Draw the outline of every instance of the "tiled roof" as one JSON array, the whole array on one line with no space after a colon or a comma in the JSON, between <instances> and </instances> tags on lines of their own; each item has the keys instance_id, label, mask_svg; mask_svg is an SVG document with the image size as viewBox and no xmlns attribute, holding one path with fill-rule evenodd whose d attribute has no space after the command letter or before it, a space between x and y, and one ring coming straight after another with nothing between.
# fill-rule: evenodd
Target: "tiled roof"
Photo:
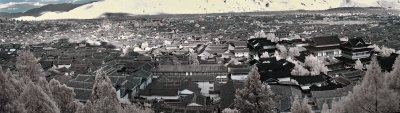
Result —
<instances>
[{"instance_id":1,"label":"tiled roof","mask_svg":"<svg viewBox=\"0 0 400 113\"><path fill-rule=\"evenodd\" d=\"M341 43L339 38L338 35L333 35L335 36L328 36L316 37L312 38L312 45L316 47L320 46L335 45L339 45Z\"/></svg>"},{"instance_id":2,"label":"tiled roof","mask_svg":"<svg viewBox=\"0 0 400 113\"><path fill-rule=\"evenodd\" d=\"M160 65L159 64L158 69L154 70L157 72L227 72L227 68L223 65L217 64L204 64L200 65Z\"/></svg>"}]
</instances>

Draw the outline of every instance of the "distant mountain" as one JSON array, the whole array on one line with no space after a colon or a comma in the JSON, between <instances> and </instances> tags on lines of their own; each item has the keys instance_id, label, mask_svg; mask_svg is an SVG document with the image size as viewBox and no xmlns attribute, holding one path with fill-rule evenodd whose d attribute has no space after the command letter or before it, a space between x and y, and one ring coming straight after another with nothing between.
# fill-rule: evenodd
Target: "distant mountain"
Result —
<instances>
[{"instance_id":1,"label":"distant mountain","mask_svg":"<svg viewBox=\"0 0 400 113\"><path fill-rule=\"evenodd\" d=\"M81 4L75 4L67 3L63 3L61 4L50 4L37 8L31 9L27 11L23 12L14 13L0 12L0 17L13 18L24 16L32 16L36 17L41 15L42 13L47 12L66 12L83 5L87 4L89 3ZM93 2L88 2L91 3Z\"/></svg>"}]
</instances>

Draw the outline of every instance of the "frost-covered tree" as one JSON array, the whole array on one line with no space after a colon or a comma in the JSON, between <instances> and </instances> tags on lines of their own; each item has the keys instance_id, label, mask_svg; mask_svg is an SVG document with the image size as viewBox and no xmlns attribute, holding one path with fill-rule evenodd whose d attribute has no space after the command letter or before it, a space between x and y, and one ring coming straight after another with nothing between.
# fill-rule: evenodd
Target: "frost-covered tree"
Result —
<instances>
[{"instance_id":1,"label":"frost-covered tree","mask_svg":"<svg viewBox=\"0 0 400 113\"><path fill-rule=\"evenodd\" d=\"M23 79L24 79L24 82L27 83L30 81L34 82L34 83L38 82L40 77L45 77L42 66L38 63L38 61L35 57L32 52L23 50L18 52L18 55L16 63L16 68L19 76Z\"/></svg>"},{"instance_id":2,"label":"frost-covered tree","mask_svg":"<svg viewBox=\"0 0 400 113\"><path fill-rule=\"evenodd\" d=\"M288 49L283 45L277 44L279 45L276 45L277 48L279 52L280 57L283 59L285 59L288 55Z\"/></svg>"},{"instance_id":3,"label":"frost-covered tree","mask_svg":"<svg viewBox=\"0 0 400 113\"><path fill-rule=\"evenodd\" d=\"M370 65L364 77L360 84L354 86L353 91L345 97L333 108L335 112L340 113L382 113L397 112L399 105L399 98L397 93L389 88L385 82L384 76L376 58L373 58Z\"/></svg>"},{"instance_id":4,"label":"frost-covered tree","mask_svg":"<svg viewBox=\"0 0 400 113\"><path fill-rule=\"evenodd\" d=\"M56 102L53 101L50 96L48 96L45 92L40 86L36 85L31 82L29 82L26 86L24 90L20 96L18 100L22 103L24 107L28 112L37 113L60 113L60 109L57 107Z\"/></svg>"},{"instance_id":5,"label":"frost-covered tree","mask_svg":"<svg viewBox=\"0 0 400 113\"><path fill-rule=\"evenodd\" d=\"M101 69L96 73L95 82L93 88L92 96L91 100L93 103L93 107L96 112L97 113L145 113L149 113L154 112L149 109L142 109L136 108L138 107L133 104L129 104L124 107L122 106L117 97L116 92L116 91L112 85L111 81L107 75ZM77 110L80 111L90 110L90 107L85 109L85 106L83 109Z\"/></svg>"},{"instance_id":6,"label":"frost-covered tree","mask_svg":"<svg viewBox=\"0 0 400 113\"><path fill-rule=\"evenodd\" d=\"M288 56L291 57L296 57L301 55L300 52L299 48L297 47L292 47L288 49Z\"/></svg>"},{"instance_id":7,"label":"frost-covered tree","mask_svg":"<svg viewBox=\"0 0 400 113\"><path fill-rule=\"evenodd\" d=\"M75 112L78 108L79 104L77 103L75 97L74 99L75 94L73 88L69 87L64 84L65 85L59 84L61 83L57 80L53 79L51 81L50 79L49 87L53 96L54 101L56 102L61 111L61 113L75 113Z\"/></svg>"},{"instance_id":8,"label":"frost-covered tree","mask_svg":"<svg viewBox=\"0 0 400 113\"><path fill-rule=\"evenodd\" d=\"M394 90L395 91L399 94L400 94L400 55L396 60L394 64L393 65L393 69L388 75L388 79L389 77L388 82L389 88Z\"/></svg>"},{"instance_id":9,"label":"frost-covered tree","mask_svg":"<svg viewBox=\"0 0 400 113\"><path fill-rule=\"evenodd\" d=\"M389 47L382 46L381 50L381 54L382 56L386 56L386 57L391 55L391 54L396 52L396 50L392 48L387 48Z\"/></svg>"},{"instance_id":10,"label":"frost-covered tree","mask_svg":"<svg viewBox=\"0 0 400 113\"><path fill-rule=\"evenodd\" d=\"M307 56L304 63L306 68L308 68L310 72L311 75L320 75L318 74L323 73L327 74L328 69L323 62L313 55L308 55L310 56Z\"/></svg>"},{"instance_id":11,"label":"frost-covered tree","mask_svg":"<svg viewBox=\"0 0 400 113\"><path fill-rule=\"evenodd\" d=\"M273 95L272 91L269 89L268 85L264 85L260 80L260 76L258 72L258 70L256 66L254 66L249 73L249 75L245 82L244 88L236 91L234 103L235 103L235 106L239 111L249 113L272 113L273 111L274 106Z\"/></svg>"},{"instance_id":12,"label":"frost-covered tree","mask_svg":"<svg viewBox=\"0 0 400 113\"><path fill-rule=\"evenodd\" d=\"M190 53L191 64L195 65L199 65L200 63L198 59L198 57L197 53L191 52Z\"/></svg>"},{"instance_id":13,"label":"frost-covered tree","mask_svg":"<svg viewBox=\"0 0 400 113\"><path fill-rule=\"evenodd\" d=\"M305 68L301 65L297 63L295 63L295 66L291 72L291 75L298 76L306 76L310 75L310 72Z\"/></svg>"},{"instance_id":14,"label":"frost-covered tree","mask_svg":"<svg viewBox=\"0 0 400 113\"><path fill-rule=\"evenodd\" d=\"M17 90L15 85L13 84L11 79L14 79L9 77L8 76L6 73L3 73L3 70L0 65L0 112L3 113L26 113L26 111L23 106L19 101L16 101L20 92Z\"/></svg>"},{"instance_id":15,"label":"frost-covered tree","mask_svg":"<svg viewBox=\"0 0 400 113\"><path fill-rule=\"evenodd\" d=\"M321 113L330 113L329 107L327 103L324 103L322 107Z\"/></svg>"},{"instance_id":16,"label":"frost-covered tree","mask_svg":"<svg viewBox=\"0 0 400 113\"><path fill-rule=\"evenodd\" d=\"M396 52L395 49L386 47L385 46L379 47L379 46L374 44L373 47L375 49L372 49L376 52L379 52L381 55L386 57L391 55L391 54Z\"/></svg>"},{"instance_id":17,"label":"frost-covered tree","mask_svg":"<svg viewBox=\"0 0 400 113\"><path fill-rule=\"evenodd\" d=\"M255 32L254 37L257 38L266 38L266 35L264 31L262 30L260 31Z\"/></svg>"},{"instance_id":18,"label":"frost-covered tree","mask_svg":"<svg viewBox=\"0 0 400 113\"><path fill-rule=\"evenodd\" d=\"M363 65L361 61L360 60L359 58L358 60L356 60L355 64L354 69L362 70L363 69Z\"/></svg>"},{"instance_id":19,"label":"frost-covered tree","mask_svg":"<svg viewBox=\"0 0 400 113\"><path fill-rule=\"evenodd\" d=\"M269 58L270 57L268 52L263 52L261 56L259 57L262 58Z\"/></svg>"},{"instance_id":20,"label":"frost-covered tree","mask_svg":"<svg viewBox=\"0 0 400 113\"><path fill-rule=\"evenodd\" d=\"M239 110L235 109L226 108L221 112L224 113L240 113Z\"/></svg>"},{"instance_id":21,"label":"frost-covered tree","mask_svg":"<svg viewBox=\"0 0 400 113\"><path fill-rule=\"evenodd\" d=\"M308 104L308 100L307 98L303 99L300 100L296 95L292 104L291 111L291 113L313 113L313 112L310 105Z\"/></svg>"},{"instance_id":22,"label":"frost-covered tree","mask_svg":"<svg viewBox=\"0 0 400 113\"><path fill-rule=\"evenodd\" d=\"M94 106L90 100L89 100L84 104L86 105L82 105L84 106L79 107L75 113L96 113Z\"/></svg>"}]
</instances>

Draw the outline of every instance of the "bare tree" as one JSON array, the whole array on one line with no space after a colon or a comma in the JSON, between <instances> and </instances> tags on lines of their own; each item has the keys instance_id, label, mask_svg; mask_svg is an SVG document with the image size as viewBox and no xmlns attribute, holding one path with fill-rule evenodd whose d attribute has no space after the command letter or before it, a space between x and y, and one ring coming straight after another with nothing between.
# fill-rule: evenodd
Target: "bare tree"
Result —
<instances>
[{"instance_id":1,"label":"bare tree","mask_svg":"<svg viewBox=\"0 0 400 113\"><path fill-rule=\"evenodd\" d=\"M274 103L272 99L274 97L272 92L267 85L262 84L260 80L260 76L258 72L258 70L256 66L254 66L249 73L249 77L246 79L245 84L243 89L240 89L236 91L235 100L235 104L236 108L242 112L249 113L273 113Z\"/></svg>"}]
</instances>

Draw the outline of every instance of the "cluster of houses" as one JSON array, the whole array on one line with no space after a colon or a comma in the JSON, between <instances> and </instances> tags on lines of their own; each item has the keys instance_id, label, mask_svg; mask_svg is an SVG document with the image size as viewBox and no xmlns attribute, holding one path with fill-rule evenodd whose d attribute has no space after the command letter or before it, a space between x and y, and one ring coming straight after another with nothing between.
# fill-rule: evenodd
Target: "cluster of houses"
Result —
<instances>
[{"instance_id":1,"label":"cluster of houses","mask_svg":"<svg viewBox=\"0 0 400 113\"><path fill-rule=\"evenodd\" d=\"M100 71L107 74L116 90L120 100L135 102L140 101L152 102L154 109L158 112L183 113L192 112L208 113L234 107L235 90L243 88L244 83L253 65L257 66L261 77L261 81L269 85L276 96L275 100L278 112L290 112L291 105L295 96L308 97L313 108L318 113L324 103L331 103L346 95L359 80L363 77L365 70L354 69L355 61L360 60L366 67L373 55L377 55L383 69L391 70L391 66L386 65L393 63L397 54L387 57L380 56L374 51L370 43L365 42L362 38L351 38L343 41L338 35L330 36L315 37L306 39L300 39L273 41L266 38L254 38L246 40L221 40L215 41L189 40L178 43L166 43L160 47L147 50L133 51L141 54L124 54L121 49L103 43L99 45L92 45L85 42L71 43L65 38L52 43L46 43L27 46L15 45L0 45L0 58L6 60L17 55L16 51L23 49L30 49L39 60L46 73L47 79L56 79L74 89L77 99L84 102L90 98L96 74ZM327 62L328 72L310 76L293 75L292 71L296 65L292 60L304 61L306 56L311 54ZM301 54L290 59L278 58L280 45L300 48ZM6 63L1 62L3 67L13 67ZM269 57L255 58L266 53ZM281 38L287 34L280 34Z\"/></svg>"}]
</instances>

